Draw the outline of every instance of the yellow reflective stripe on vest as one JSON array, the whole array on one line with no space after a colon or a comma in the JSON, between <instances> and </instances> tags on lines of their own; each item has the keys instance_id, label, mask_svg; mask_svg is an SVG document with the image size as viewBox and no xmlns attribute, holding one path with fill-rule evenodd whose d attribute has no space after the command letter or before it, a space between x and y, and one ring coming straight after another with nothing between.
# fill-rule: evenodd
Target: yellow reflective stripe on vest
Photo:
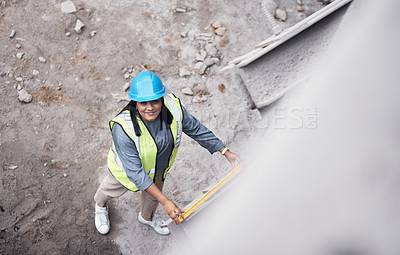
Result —
<instances>
[{"instance_id":1,"label":"yellow reflective stripe on vest","mask_svg":"<svg viewBox=\"0 0 400 255\"><path fill-rule=\"evenodd\" d=\"M139 153L143 167L147 174L154 180L157 152L157 147L153 138L145 125L141 119L137 117L138 124L141 130L141 136L136 136L130 116L130 111L124 111L110 121L110 128L112 129L115 123L119 123L128 136L134 141L136 148ZM183 114L179 99L171 94L164 96L165 106L169 109L173 116L173 120L170 127L174 138L174 146L171 156L170 154L169 164L162 177L165 178L167 172L172 166L177 154L178 148L179 147L182 135L182 122ZM130 190L135 191L139 191L135 184L131 182L127 176L125 171L116 151L114 144L113 143L108 156L108 168L116 179L123 185Z\"/></svg>"}]
</instances>

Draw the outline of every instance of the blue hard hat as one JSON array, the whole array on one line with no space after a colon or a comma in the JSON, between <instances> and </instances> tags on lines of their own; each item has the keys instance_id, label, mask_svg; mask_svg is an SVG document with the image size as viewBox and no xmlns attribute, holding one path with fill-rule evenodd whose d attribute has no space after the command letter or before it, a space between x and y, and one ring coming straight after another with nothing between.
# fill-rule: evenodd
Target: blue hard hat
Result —
<instances>
[{"instance_id":1,"label":"blue hard hat","mask_svg":"<svg viewBox=\"0 0 400 255\"><path fill-rule=\"evenodd\" d=\"M156 75L149 71L143 71L134 77L131 83L129 94L129 98L134 101L140 102L156 100L164 96L167 91L160 78Z\"/></svg>"}]
</instances>

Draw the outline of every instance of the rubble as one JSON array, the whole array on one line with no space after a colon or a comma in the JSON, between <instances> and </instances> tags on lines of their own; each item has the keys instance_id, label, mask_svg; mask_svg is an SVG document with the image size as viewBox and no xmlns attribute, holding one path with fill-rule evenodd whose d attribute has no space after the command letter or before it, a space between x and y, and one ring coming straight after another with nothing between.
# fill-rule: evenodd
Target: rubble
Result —
<instances>
[{"instance_id":1,"label":"rubble","mask_svg":"<svg viewBox=\"0 0 400 255\"><path fill-rule=\"evenodd\" d=\"M18 91L18 100L22 102L28 103L32 101L32 97L33 98L31 94L29 94L24 88Z\"/></svg>"},{"instance_id":2,"label":"rubble","mask_svg":"<svg viewBox=\"0 0 400 255\"><path fill-rule=\"evenodd\" d=\"M179 76L182 77L190 76L191 74L191 73L188 67L185 66L179 69Z\"/></svg>"},{"instance_id":3,"label":"rubble","mask_svg":"<svg viewBox=\"0 0 400 255\"><path fill-rule=\"evenodd\" d=\"M303 6L301 5L296 5L296 10L299 12L303 12L304 10Z\"/></svg>"},{"instance_id":4,"label":"rubble","mask_svg":"<svg viewBox=\"0 0 400 255\"><path fill-rule=\"evenodd\" d=\"M204 62L203 62L206 67L208 67L214 65L216 63L214 58L208 57L207 57Z\"/></svg>"},{"instance_id":5,"label":"rubble","mask_svg":"<svg viewBox=\"0 0 400 255\"><path fill-rule=\"evenodd\" d=\"M66 1L61 4L61 11L64 13L75 13L77 10L75 4L71 1Z\"/></svg>"},{"instance_id":6,"label":"rubble","mask_svg":"<svg viewBox=\"0 0 400 255\"><path fill-rule=\"evenodd\" d=\"M130 89L130 83L125 83L123 87L123 91L126 91Z\"/></svg>"},{"instance_id":7,"label":"rubble","mask_svg":"<svg viewBox=\"0 0 400 255\"><path fill-rule=\"evenodd\" d=\"M225 35L226 31L226 28L224 27L221 27L217 28L214 32L215 34L221 36Z\"/></svg>"},{"instance_id":8,"label":"rubble","mask_svg":"<svg viewBox=\"0 0 400 255\"><path fill-rule=\"evenodd\" d=\"M11 30L9 37L11 38L15 38L14 37L16 33L16 30L12 29L14 30Z\"/></svg>"},{"instance_id":9,"label":"rubble","mask_svg":"<svg viewBox=\"0 0 400 255\"><path fill-rule=\"evenodd\" d=\"M200 53L196 54L196 60L199 61L204 61L207 55L207 52L203 50L201 50Z\"/></svg>"},{"instance_id":10,"label":"rubble","mask_svg":"<svg viewBox=\"0 0 400 255\"><path fill-rule=\"evenodd\" d=\"M15 165L12 165L7 168L10 170L14 170L19 167Z\"/></svg>"},{"instance_id":11,"label":"rubble","mask_svg":"<svg viewBox=\"0 0 400 255\"><path fill-rule=\"evenodd\" d=\"M182 93L186 95L193 96L194 94L194 93L191 88L187 87L183 89L182 88Z\"/></svg>"},{"instance_id":12,"label":"rubble","mask_svg":"<svg viewBox=\"0 0 400 255\"><path fill-rule=\"evenodd\" d=\"M218 51L214 44L210 43L205 46L206 53L207 51L208 56L212 56L214 57L218 55Z\"/></svg>"},{"instance_id":13,"label":"rubble","mask_svg":"<svg viewBox=\"0 0 400 255\"><path fill-rule=\"evenodd\" d=\"M212 41L213 35L214 34L208 33L199 33L201 34L196 34L195 36L196 40L208 41Z\"/></svg>"},{"instance_id":14,"label":"rubble","mask_svg":"<svg viewBox=\"0 0 400 255\"><path fill-rule=\"evenodd\" d=\"M207 67L203 62L197 62L194 67L194 71L195 71L199 74L201 75L204 74L205 71Z\"/></svg>"},{"instance_id":15,"label":"rubble","mask_svg":"<svg viewBox=\"0 0 400 255\"><path fill-rule=\"evenodd\" d=\"M283 10L278 8L277 10L276 8L275 14L275 18L281 21L285 22L287 19L287 15L286 11Z\"/></svg>"},{"instance_id":16,"label":"rubble","mask_svg":"<svg viewBox=\"0 0 400 255\"><path fill-rule=\"evenodd\" d=\"M16 56L18 59L22 59L24 54L23 52L20 52L16 54Z\"/></svg>"},{"instance_id":17,"label":"rubble","mask_svg":"<svg viewBox=\"0 0 400 255\"><path fill-rule=\"evenodd\" d=\"M77 19L75 28L73 29L77 32L76 33L80 34L82 32L82 28L86 25L79 19Z\"/></svg>"},{"instance_id":18,"label":"rubble","mask_svg":"<svg viewBox=\"0 0 400 255\"><path fill-rule=\"evenodd\" d=\"M124 101L130 101L130 99L125 95L124 95L117 93L111 93L111 94L116 101L118 103Z\"/></svg>"},{"instance_id":19,"label":"rubble","mask_svg":"<svg viewBox=\"0 0 400 255\"><path fill-rule=\"evenodd\" d=\"M215 29L217 29L222 26L220 22L215 22L211 24L211 27Z\"/></svg>"},{"instance_id":20,"label":"rubble","mask_svg":"<svg viewBox=\"0 0 400 255\"><path fill-rule=\"evenodd\" d=\"M197 95L193 98L192 102L195 103L203 103L207 101L208 99L209 98L205 95Z\"/></svg>"},{"instance_id":21,"label":"rubble","mask_svg":"<svg viewBox=\"0 0 400 255\"><path fill-rule=\"evenodd\" d=\"M175 12L180 13L185 13L188 11L184 8L175 8Z\"/></svg>"},{"instance_id":22,"label":"rubble","mask_svg":"<svg viewBox=\"0 0 400 255\"><path fill-rule=\"evenodd\" d=\"M48 61L43 57L40 57L38 58L40 62L45 63Z\"/></svg>"}]
</instances>

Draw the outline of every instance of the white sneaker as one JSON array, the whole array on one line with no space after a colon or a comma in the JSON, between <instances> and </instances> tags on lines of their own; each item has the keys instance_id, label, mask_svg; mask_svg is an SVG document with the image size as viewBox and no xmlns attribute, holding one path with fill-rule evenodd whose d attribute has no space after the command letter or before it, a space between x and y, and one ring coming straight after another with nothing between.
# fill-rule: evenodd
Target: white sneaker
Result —
<instances>
[{"instance_id":1,"label":"white sneaker","mask_svg":"<svg viewBox=\"0 0 400 255\"><path fill-rule=\"evenodd\" d=\"M110 222L109 220L107 207L99 207L96 203L95 208L95 222L96 228L100 234L104 234L103 235L108 233L110 229Z\"/></svg>"},{"instance_id":2,"label":"white sneaker","mask_svg":"<svg viewBox=\"0 0 400 255\"><path fill-rule=\"evenodd\" d=\"M143 224L145 224L151 226L158 234L162 235L166 235L170 234L170 231L163 221L158 215L154 215L152 221L148 221L143 218L140 211L138 216L138 220Z\"/></svg>"}]
</instances>

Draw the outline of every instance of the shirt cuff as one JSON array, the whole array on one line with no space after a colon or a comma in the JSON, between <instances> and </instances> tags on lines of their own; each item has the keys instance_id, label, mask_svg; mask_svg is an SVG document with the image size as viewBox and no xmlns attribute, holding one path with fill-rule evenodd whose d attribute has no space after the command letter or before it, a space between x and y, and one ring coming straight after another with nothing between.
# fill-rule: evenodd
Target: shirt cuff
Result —
<instances>
[{"instance_id":1,"label":"shirt cuff","mask_svg":"<svg viewBox=\"0 0 400 255\"><path fill-rule=\"evenodd\" d=\"M223 141L219 141L214 147L214 150L210 151L211 153L212 154L218 151L220 151L225 145L221 142Z\"/></svg>"}]
</instances>

